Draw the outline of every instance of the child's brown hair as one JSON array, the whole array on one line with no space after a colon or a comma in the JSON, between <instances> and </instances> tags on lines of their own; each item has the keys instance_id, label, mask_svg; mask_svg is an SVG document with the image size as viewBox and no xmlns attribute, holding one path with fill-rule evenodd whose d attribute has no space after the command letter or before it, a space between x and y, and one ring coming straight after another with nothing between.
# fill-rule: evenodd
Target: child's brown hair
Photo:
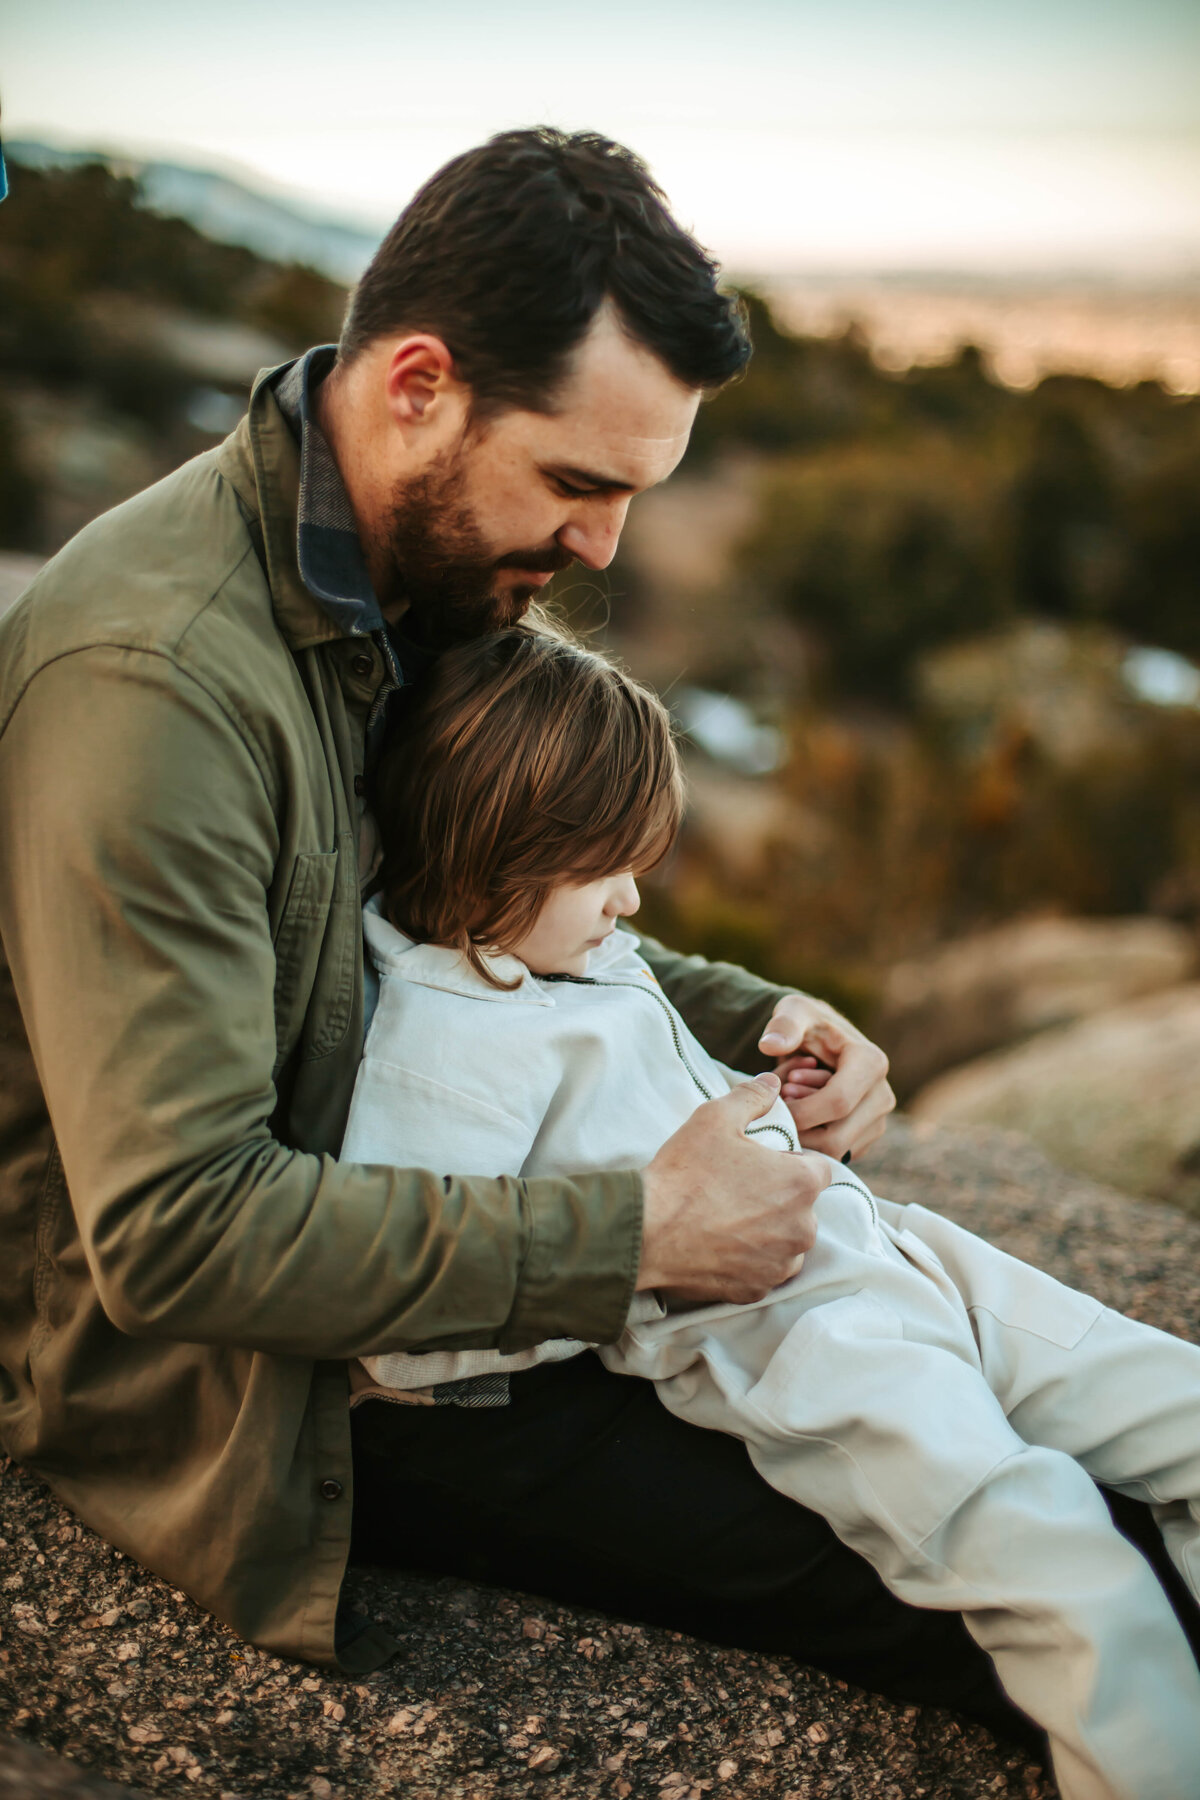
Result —
<instances>
[{"instance_id":1,"label":"child's brown hair","mask_svg":"<svg viewBox=\"0 0 1200 1800\"><path fill-rule=\"evenodd\" d=\"M458 646L441 656L421 690L402 707L380 756L372 787L383 852L381 875L385 916L410 938L460 949L478 972L493 981L480 952L509 947L527 931L552 885L587 881L626 869L642 872L663 858L676 835L683 813L682 775L668 715L656 696L598 654L541 625L523 625Z\"/></svg>"}]
</instances>

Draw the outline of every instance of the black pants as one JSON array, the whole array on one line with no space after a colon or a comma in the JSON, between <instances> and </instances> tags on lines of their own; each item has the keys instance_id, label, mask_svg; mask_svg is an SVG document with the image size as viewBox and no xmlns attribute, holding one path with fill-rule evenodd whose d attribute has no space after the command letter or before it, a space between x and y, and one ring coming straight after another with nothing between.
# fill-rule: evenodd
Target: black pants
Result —
<instances>
[{"instance_id":1,"label":"black pants","mask_svg":"<svg viewBox=\"0 0 1200 1800\"><path fill-rule=\"evenodd\" d=\"M651 1382L610 1374L591 1353L540 1366L511 1378L511 1405L495 1409L427 1408L368 1399L352 1411L355 1481L353 1554L360 1560L400 1565L518 1589L769 1654L785 1654L900 1701L920 1701L957 1709L1040 1756L1045 1740L1001 1691L990 1660L969 1636L959 1614L911 1608L893 1597L867 1563L840 1543L823 1519L770 1488L755 1471L740 1440L683 1423L663 1407ZM1117 1525L1153 1560L1196 1649L1200 1646L1200 1617L1168 1559L1148 1510L1133 1502L1112 1500Z\"/></svg>"}]
</instances>

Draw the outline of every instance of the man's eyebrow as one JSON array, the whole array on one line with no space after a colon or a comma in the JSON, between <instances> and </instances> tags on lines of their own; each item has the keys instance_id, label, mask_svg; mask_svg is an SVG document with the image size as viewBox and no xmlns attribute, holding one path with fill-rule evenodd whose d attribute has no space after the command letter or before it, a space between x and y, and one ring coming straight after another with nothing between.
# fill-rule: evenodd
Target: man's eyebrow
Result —
<instances>
[{"instance_id":1,"label":"man's eyebrow","mask_svg":"<svg viewBox=\"0 0 1200 1800\"><path fill-rule=\"evenodd\" d=\"M579 485L599 490L618 492L637 492L636 484L616 477L567 465L554 465L547 471Z\"/></svg>"}]
</instances>

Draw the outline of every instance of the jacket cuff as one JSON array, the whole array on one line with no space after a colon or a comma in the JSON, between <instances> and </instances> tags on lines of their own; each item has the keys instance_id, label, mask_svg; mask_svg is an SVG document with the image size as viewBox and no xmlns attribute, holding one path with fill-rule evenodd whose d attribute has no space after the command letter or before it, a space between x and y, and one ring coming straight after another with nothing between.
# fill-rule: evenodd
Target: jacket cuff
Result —
<instances>
[{"instance_id":1,"label":"jacket cuff","mask_svg":"<svg viewBox=\"0 0 1200 1800\"><path fill-rule=\"evenodd\" d=\"M554 1338L569 1337L596 1344L613 1343L623 1331L635 1288L641 1254L643 1215L643 1182L636 1171L610 1171L577 1178L528 1180L520 1183L528 1233L527 1246L513 1306L497 1347L506 1354Z\"/></svg>"}]
</instances>

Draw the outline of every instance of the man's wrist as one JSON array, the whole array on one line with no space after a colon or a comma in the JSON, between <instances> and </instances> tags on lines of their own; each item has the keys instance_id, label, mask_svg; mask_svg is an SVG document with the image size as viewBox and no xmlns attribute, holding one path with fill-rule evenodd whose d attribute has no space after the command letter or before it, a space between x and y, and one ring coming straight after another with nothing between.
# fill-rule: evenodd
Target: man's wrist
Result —
<instances>
[{"instance_id":1,"label":"man's wrist","mask_svg":"<svg viewBox=\"0 0 1200 1800\"><path fill-rule=\"evenodd\" d=\"M518 1279L517 1294L497 1347L507 1354L556 1337L570 1337L597 1343L613 1342L621 1334L636 1285L642 1252L644 1202L643 1175L636 1170L600 1172L573 1178L536 1178L522 1183L530 1228L529 1242Z\"/></svg>"}]
</instances>

